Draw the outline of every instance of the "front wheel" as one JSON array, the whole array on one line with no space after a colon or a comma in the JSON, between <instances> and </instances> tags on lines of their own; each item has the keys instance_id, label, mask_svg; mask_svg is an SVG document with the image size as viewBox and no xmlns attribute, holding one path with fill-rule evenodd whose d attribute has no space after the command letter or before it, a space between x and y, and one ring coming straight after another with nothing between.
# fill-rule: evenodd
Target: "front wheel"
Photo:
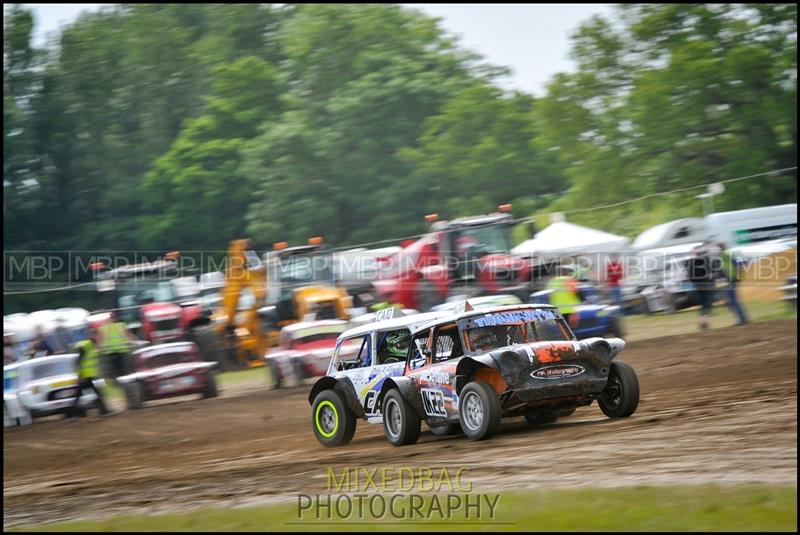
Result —
<instances>
[{"instance_id":1,"label":"front wheel","mask_svg":"<svg viewBox=\"0 0 800 535\"><path fill-rule=\"evenodd\" d=\"M499 428L501 416L500 402L496 392L492 386L485 382L474 381L467 384L460 394L459 407L459 421L466 436L472 440L481 440L492 437Z\"/></svg>"},{"instance_id":2,"label":"front wheel","mask_svg":"<svg viewBox=\"0 0 800 535\"><path fill-rule=\"evenodd\" d=\"M332 447L345 445L351 441L354 435L356 427L356 416L347 406L342 396L334 390L324 390L317 395L312 406L312 429L319 442L325 446Z\"/></svg>"},{"instance_id":3,"label":"front wheel","mask_svg":"<svg viewBox=\"0 0 800 535\"><path fill-rule=\"evenodd\" d=\"M383 400L382 406L384 434L388 441L395 446L409 445L417 442L421 428L421 419L414 409L400 393L397 389L393 389L388 392Z\"/></svg>"},{"instance_id":4,"label":"front wheel","mask_svg":"<svg viewBox=\"0 0 800 535\"><path fill-rule=\"evenodd\" d=\"M603 413L612 418L627 417L633 414L638 406L639 398L639 386L638 379L631 365L622 361L615 361L611 363L608 381L598 400L599 405Z\"/></svg>"},{"instance_id":5,"label":"front wheel","mask_svg":"<svg viewBox=\"0 0 800 535\"><path fill-rule=\"evenodd\" d=\"M126 384L124 388L127 408L131 410L141 409L143 405L145 395L144 394L144 388L142 384L134 382Z\"/></svg>"}]
</instances>

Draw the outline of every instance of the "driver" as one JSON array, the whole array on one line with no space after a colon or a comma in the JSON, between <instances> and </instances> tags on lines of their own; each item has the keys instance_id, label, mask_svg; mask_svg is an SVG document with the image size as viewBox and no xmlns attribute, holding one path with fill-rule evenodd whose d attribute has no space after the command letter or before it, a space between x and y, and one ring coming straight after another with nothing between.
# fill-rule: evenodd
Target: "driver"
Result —
<instances>
[{"instance_id":1,"label":"driver","mask_svg":"<svg viewBox=\"0 0 800 535\"><path fill-rule=\"evenodd\" d=\"M402 362L406 356L410 339L410 333L406 330L402 330L388 333L384 345L384 354L382 363Z\"/></svg>"},{"instance_id":2,"label":"driver","mask_svg":"<svg viewBox=\"0 0 800 535\"><path fill-rule=\"evenodd\" d=\"M491 351L497 347L497 336L490 330L481 328L473 330L469 333L470 345L474 351Z\"/></svg>"}]
</instances>

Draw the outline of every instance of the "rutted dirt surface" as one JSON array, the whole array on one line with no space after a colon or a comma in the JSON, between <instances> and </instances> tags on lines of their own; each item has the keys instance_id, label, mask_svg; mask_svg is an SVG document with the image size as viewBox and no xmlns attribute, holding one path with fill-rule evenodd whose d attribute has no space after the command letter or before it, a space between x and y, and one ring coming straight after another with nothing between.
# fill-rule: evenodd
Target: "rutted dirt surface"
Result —
<instances>
[{"instance_id":1,"label":"rutted dirt surface","mask_svg":"<svg viewBox=\"0 0 800 535\"><path fill-rule=\"evenodd\" d=\"M299 493L315 494L326 491L326 467L468 467L466 479L473 482L475 492L492 489L628 485L632 484L761 483L797 485L797 336L795 320L783 320L681 336L631 342L620 357L633 365L639 376L642 394L639 410L629 419L609 420L594 403L553 424L531 429L522 419L505 420L500 433L489 441L475 443L461 437L437 438L424 430L417 445L395 449L384 440L381 426L360 421L354 441L345 448L327 449L318 444L311 431L307 387L276 391L240 389L213 400L179 399L105 418L91 416L75 423L53 420L4 431L4 527L125 513L148 513L211 505L242 505L290 498Z\"/></svg>"}]
</instances>

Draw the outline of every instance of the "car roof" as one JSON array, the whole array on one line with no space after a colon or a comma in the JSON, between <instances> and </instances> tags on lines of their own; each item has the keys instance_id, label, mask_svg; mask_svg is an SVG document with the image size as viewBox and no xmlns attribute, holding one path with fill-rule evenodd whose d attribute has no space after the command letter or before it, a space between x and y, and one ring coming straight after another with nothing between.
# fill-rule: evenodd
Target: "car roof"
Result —
<instances>
[{"instance_id":1,"label":"car roof","mask_svg":"<svg viewBox=\"0 0 800 535\"><path fill-rule=\"evenodd\" d=\"M439 317L415 326L412 330L413 334L428 329L439 324L450 323L469 317L474 316L518 310L531 309L553 309L558 310L555 306L547 304L520 304L518 305L507 305L466 311L459 313L455 313L449 312Z\"/></svg>"},{"instance_id":2,"label":"car roof","mask_svg":"<svg viewBox=\"0 0 800 535\"><path fill-rule=\"evenodd\" d=\"M146 347L138 350L133 353L134 355L147 358L166 353L185 352L192 352L198 346L193 342L175 342L171 343L159 344Z\"/></svg>"},{"instance_id":3,"label":"car roof","mask_svg":"<svg viewBox=\"0 0 800 535\"><path fill-rule=\"evenodd\" d=\"M477 309L479 308L484 309L491 307L492 303L496 303L502 301L506 301L505 305L515 305L524 304L520 298L512 294L501 294L499 295L481 296L468 299L468 303ZM451 301L433 307L433 310L438 311L453 311L464 301L463 300ZM502 305L494 305L498 306Z\"/></svg>"},{"instance_id":4,"label":"car roof","mask_svg":"<svg viewBox=\"0 0 800 535\"><path fill-rule=\"evenodd\" d=\"M344 320L319 320L315 321L299 322L288 325L282 328L283 331L293 334L298 331L302 331L314 328L326 328L326 332L334 332L338 329L340 332L344 332L347 328L340 328L348 326L348 321Z\"/></svg>"},{"instance_id":5,"label":"car roof","mask_svg":"<svg viewBox=\"0 0 800 535\"><path fill-rule=\"evenodd\" d=\"M340 335L340 339L348 338L365 334L380 330L383 330L407 327L410 331L414 331L418 325L429 322L448 313L446 312L431 312L414 314L366 324L348 330Z\"/></svg>"},{"instance_id":6,"label":"car roof","mask_svg":"<svg viewBox=\"0 0 800 535\"><path fill-rule=\"evenodd\" d=\"M28 360L18 363L19 367L33 367L42 364L73 360L77 359L78 355L74 353L69 354L63 354L32 358Z\"/></svg>"}]
</instances>

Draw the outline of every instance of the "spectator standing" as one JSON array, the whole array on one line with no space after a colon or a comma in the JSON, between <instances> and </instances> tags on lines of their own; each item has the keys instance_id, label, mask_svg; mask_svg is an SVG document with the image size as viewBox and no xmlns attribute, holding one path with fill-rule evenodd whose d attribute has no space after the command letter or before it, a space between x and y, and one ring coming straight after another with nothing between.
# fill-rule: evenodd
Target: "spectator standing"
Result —
<instances>
[{"instance_id":1,"label":"spectator standing","mask_svg":"<svg viewBox=\"0 0 800 535\"><path fill-rule=\"evenodd\" d=\"M724 291L727 303L732 312L736 315L738 321L737 325L745 325L748 321L746 314L738 299L737 292L737 284L740 278L740 270L741 264L738 260L734 258L732 253L722 241L717 244L721 252L720 256L721 272L726 284Z\"/></svg>"},{"instance_id":2,"label":"spectator standing","mask_svg":"<svg viewBox=\"0 0 800 535\"><path fill-rule=\"evenodd\" d=\"M700 313L699 326L700 330L707 330L713 310L713 300L715 275L708 249L705 245L700 245L694 249L693 256L688 262L687 267L689 280L694 284L695 290L696 300L701 306Z\"/></svg>"},{"instance_id":3,"label":"spectator standing","mask_svg":"<svg viewBox=\"0 0 800 535\"><path fill-rule=\"evenodd\" d=\"M624 309L620 284L620 280L623 278L624 274L623 266L618 254L614 254L609 260L606 265L605 279L613 301L615 305L619 306L624 314Z\"/></svg>"}]
</instances>

